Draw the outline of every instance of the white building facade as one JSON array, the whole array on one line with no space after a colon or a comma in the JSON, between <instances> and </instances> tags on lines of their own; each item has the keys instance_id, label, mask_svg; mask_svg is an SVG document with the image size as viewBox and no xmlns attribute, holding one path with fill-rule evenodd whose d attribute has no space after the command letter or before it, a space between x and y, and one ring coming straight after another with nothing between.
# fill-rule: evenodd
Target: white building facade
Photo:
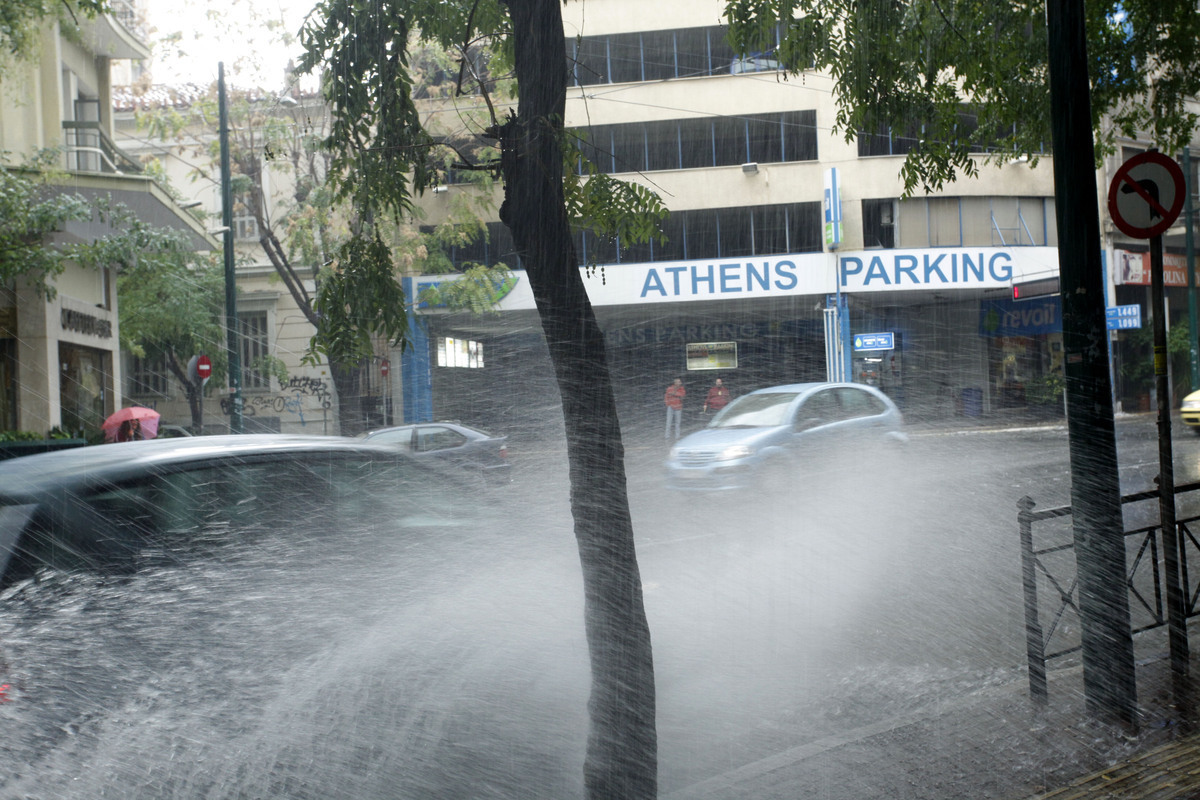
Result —
<instances>
[{"instance_id":1,"label":"white building facade","mask_svg":"<svg viewBox=\"0 0 1200 800\"><path fill-rule=\"evenodd\" d=\"M601 170L653 188L671 210L664 243L629 246L582 233L575 238L590 290L607 335L613 372L637 384L620 388L627 410L657 414L663 387L678 375L698 394L719 374L737 393L772 384L837 377L879 385L913 418L1061 412L1062 341L1057 297L1014 304L1013 283L1058 275L1052 159L981 165L979 177L950 184L939 192L904 199L899 167L915 140L887 130L847 139L833 130L836 113L830 76L813 73L785 77L766 53L739 59L725 40L721 2L663 2L651 17L630 0L564 6L572 85L568 92L566 126L580 133L584 151ZM466 369L437 366L438 342L469 342L501 363L507 338L536 325L519 317L516 291L504 301L512 327L435 311L430 313L429 408L418 395L406 406L429 416L464 416L465 410L438 398L458 396L457 386L482 382ZM1118 286L1133 279L1112 267L1145 244L1122 240L1107 224L1102 269L1114 305ZM503 226L493 224L490 241L455 255L455 260L502 260L520 268ZM1128 147L1097 171L1096 196L1102 203L1111 174L1130 152ZM1167 251L1182 259L1182 236L1168 236ZM730 355L704 361L705 344ZM434 214L445 193L424 203ZM965 105L961 124L975 124ZM840 225L831 218L840 201Z\"/></svg>"}]
</instances>

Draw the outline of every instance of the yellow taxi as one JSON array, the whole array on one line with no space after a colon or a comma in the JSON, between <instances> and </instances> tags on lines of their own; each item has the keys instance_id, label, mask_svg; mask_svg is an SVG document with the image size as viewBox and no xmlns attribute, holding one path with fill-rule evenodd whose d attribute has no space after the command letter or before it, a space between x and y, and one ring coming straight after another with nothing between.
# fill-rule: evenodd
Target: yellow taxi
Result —
<instances>
[{"instance_id":1,"label":"yellow taxi","mask_svg":"<svg viewBox=\"0 0 1200 800\"><path fill-rule=\"evenodd\" d=\"M1200 434L1200 391L1195 391L1185 396L1181 404L1181 414L1184 424L1199 434Z\"/></svg>"}]
</instances>

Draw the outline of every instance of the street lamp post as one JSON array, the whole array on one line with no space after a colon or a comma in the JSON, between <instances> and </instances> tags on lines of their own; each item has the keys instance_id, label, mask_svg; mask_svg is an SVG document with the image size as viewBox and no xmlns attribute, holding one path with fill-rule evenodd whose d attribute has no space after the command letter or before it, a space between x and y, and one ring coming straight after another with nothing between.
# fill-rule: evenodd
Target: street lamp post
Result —
<instances>
[{"instance_id":1,"label":"street lamp post","mask_svg":"<svg viewBox=\"0 0 1200 800\"><path fill-rule=\"evenodd\" d=\"M223 61L218 64L219 128L222 202L222 222L224 229L224 255L225 301L227 340L227 355L229 375L230 433L243 434L243 400L241 390L242 375L240 357L239 325L236 309L236 285L234 252L233 211L226 88Z\"/></svg>"}]
</instances>

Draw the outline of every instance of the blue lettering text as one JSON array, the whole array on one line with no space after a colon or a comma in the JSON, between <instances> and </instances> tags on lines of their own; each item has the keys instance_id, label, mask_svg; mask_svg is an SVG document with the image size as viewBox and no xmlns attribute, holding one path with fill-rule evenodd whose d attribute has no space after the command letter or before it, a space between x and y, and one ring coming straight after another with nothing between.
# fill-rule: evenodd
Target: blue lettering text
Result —
<instances>
[{"instance_id":1,"label":"blue lettering text","mask_svg":"<svg viewBox=\"0 0 1200 800\"><path fill-rule=\"evenodd\" d=\"M720 292L725 293L734 293L742 291L741 287L736 283L738 276L736 272L741 265L738 263L724 263L720 265Z\"/></svg>"},{"instance_id":2,"label":"blue lettering text","mask_svg":"<svg viewBox=\"0 0 1200 800\"><path fill-rule=\"evenodd\" d=\"M775 287L781 290L788 290L796 287L798 283L798 279L795 273L796 265L789 260L784 260L776 263L775 268L777 278L775 282Z\"/></svg>"},{"instance_id":3,"label":"blue lettering text","mask_svg":"<svg viewBox=\"0 0 1200 800\"><path fill-rule=\"evenodd\" d=\"M947 283L947 278L940 265L942 260L946 255L940 254L935 258L931 259L927 254L924 258L924 274L926 283L930 283L930 279L932 274L936 273L941 283Z\"/></svg>"},{"instance_id":4,"label":"blue lettering text","mask_svg":"<svg viewBox=\"0 0 1200 800\"><path fill-rule=\"evenodd\" d=\"M769 262L763 262L761 273L756 270L754 263L746 263L747 272L746 277L746 285L747 291L753 291L756 282L758 287L766 292L770 287L770 269Z\"/></svg>"},{"instance_id":5,"label":"blue lettering text","mask_svg":"<svg viewBox=\"0 0 1200 800\"><path fill-rule=\"evenodd\" d=\"M898 285L902 283L902 276L907 274L913 284L919 285L921 282L915 273L918 262L916 256L903 255L895 257L895 283Z\"/></svg>"},{"instance_id":6,"label":"blue lettering text","mask_svg":"<svg viewBox=\"0 0 1200 800\"><path fill-rule=\"evenodd\" d=\"M864 287L868 285L875 278L879 278L886 284L890 285L891 282L887 276L887 272L880 258L877 256L872 258L863 282Z\"/></svg>"},{"instance_id":7,"label":"blue lettering text","mask_svg":"<svg viewBox=\"0 0 1200 800\"><path fill-rule=\"evenodd\" d=\"M648 270L640 297L645 298L649 292L654 291L666 297L666 291L658 274L657 270L653 269Z\"/></svg>"},{"instance_id":8,"label":"blue lettering text","mask_svg":"<svg viewBox=\"0 0 1200 800\"><path fill-rule=\"evenodd\" d=\"M1003 282L1012 279L1012 270L1011 257L1006 253L998 253L993 255L989 262L989 273L994 280ZM1006 263L1000 264L996 263L1002 258Z\"/></svg>"},{"instance_id":9,"label":"blue lettering text","mask_svg":"<svg viewBox=\"0 0 1200 800\"><path fill-rule=\"evenodd\" d=\"M841 259L841 284L843 287L847 285L847 278L851 275L856 275L862 272L863 266L861 259L852 257L846 257Z\"/></svg>"}]
</instances>

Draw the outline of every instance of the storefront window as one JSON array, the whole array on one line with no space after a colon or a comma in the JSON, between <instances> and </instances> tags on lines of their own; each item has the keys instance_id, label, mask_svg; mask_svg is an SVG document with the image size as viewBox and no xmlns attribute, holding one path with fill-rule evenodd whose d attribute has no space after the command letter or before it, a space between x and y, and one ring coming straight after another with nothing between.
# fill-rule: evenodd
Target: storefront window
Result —
<instances>
[{"instance_id":1,"label":"storefront window","mask_svg":"<svg viewBox=\"0 0 1200 800\"><path fill-rule=\"evenodd\" d=\"M105 398L107 389L111 381L110 354L104 351L67 344L59 344L60 376L60 399L62 427L73 432L82 432L98 429L105 416Z\"/></svg>"}]
</instances>

